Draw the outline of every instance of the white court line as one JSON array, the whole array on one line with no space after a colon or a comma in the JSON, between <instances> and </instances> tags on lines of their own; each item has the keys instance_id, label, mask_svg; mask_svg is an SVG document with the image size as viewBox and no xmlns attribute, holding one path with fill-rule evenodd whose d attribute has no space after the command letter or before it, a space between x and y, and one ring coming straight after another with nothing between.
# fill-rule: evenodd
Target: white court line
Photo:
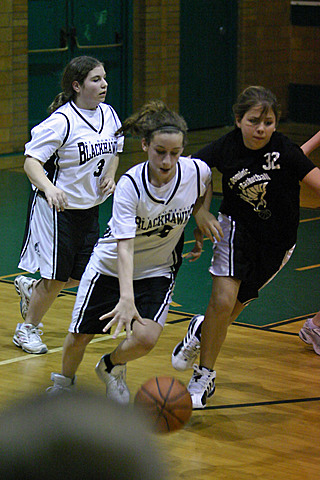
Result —
<instances>
[{"instance_id":1,"label":"white court line","mask_svg":"<svg viewBox=\"0 0 320 480\"><path fill-rule=\"evenodd\" d=\"M24 356L16 357L11 359L0 361L0 366L3 365L7 365L13 363L29 360L43 357L43 355L46 355L56 353L62 351L63 347L58 347L53 349L49 349L47 353L45 354L27 354ZM106 335L101 337L95 338L89 343L89 345L93 343L99 343L98 342L114 340L111 336ZM125 332L121 332L118 336L117 338L125 336L126 334ZM165 324L165 327L169 325Z\"/></svg>"},{"instance_id":2,"label":"white court line","mask_svg":"<svg viewBox=\"0 0 320 480\"><path fill-rule=\"evenodd\" d=\"M62 351L62 347L58 347L53 349L49 349L47 353L45 354L27 354L27 352L25 356L16 357L11 359L0 361L0 366L27 360L34 359L42 357L45 355L56 353ZM104 341L115 340L111 337L106 335L106 336L95 338L90 342L90 344ZM119 337L124 336L126 332L122 332L117 336Z\"/></svg>"}]
</instances>

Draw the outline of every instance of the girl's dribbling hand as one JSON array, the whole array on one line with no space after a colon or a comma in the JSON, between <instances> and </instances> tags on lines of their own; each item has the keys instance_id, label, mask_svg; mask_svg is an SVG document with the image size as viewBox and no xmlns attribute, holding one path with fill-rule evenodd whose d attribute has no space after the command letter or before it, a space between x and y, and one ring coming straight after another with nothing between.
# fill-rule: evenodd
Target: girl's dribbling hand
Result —
<instances>
[{"instance_id":1,"label":"girl's dribbling hand","mask_svg":"<svg viewBox=\"0 0 320 480\"><path fill-rule=\"evenodd\" d=\"M103 315L98 319L102 321L111 318L111 319L103 329L103 332L107 332L113 325L117 324L116 328L111 338L116 338L123 329L124 328L126 332L127 340L131 334L131 326L132 320L136 320L143 325L146 325L142 318L139 314L134 304L130 304L127 302L120 299L118 303L115 308L111 311Z\"/></svg>"}]
</instances>

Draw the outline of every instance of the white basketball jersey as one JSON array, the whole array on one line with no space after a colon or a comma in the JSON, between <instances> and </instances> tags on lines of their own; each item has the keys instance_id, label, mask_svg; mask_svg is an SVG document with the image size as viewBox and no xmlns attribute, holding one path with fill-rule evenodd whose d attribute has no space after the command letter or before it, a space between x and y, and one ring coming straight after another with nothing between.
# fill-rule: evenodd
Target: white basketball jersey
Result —
<instances>
[{"instance_id":1,"label":"white basketball jersey","mask_svg":"<svg viewBox=\"0 0 320 480\"><path fill-rule=\"evenodd\" d=\"M158 188L151 185L148 180L148 162L135 166L120 178L116 188L113 206L113 211L109 226L103 238L98 241L91 258L90 263L99 272L106 275L117 276L117 239L135 238L134 243L134 279L158 276L169 276L175 266L181 258L181 251L175 250L181 237L186 224L189 219L198 196L203 196L211 180L211 170L203 161L181 157L177 164L176 175L168 184Z\"/></svg>"},{"instance_id":2,"label":"white basketball jersey","mask_svg":"<svg viewBox=\"0 0 320 480\"><path fill-rule=\"evenodd\" d=\"M69 102L58 109L45 120L31 130L32 139L25 145L25 154L41 161L52 183L65 192L68 197L68 209L87 209L101 203L108 197L100 191L100 181L107 172L116 154L123 151L124 137L115 137L115 132L121 125L119 118L112 107L102 103L94 110L84 110L77 108L73 102Z\"/></svg>"}]
</instances>

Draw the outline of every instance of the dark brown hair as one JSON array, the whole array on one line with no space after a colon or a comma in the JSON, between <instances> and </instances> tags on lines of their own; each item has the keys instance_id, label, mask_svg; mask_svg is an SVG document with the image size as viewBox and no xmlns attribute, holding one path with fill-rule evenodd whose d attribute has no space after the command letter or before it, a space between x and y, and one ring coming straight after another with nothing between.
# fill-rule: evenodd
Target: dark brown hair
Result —
<instances>
[{"instance_id":1,"label":"dark brown hair","mask_svg":"<svg viewBox=\"0 0 320 480\"><path fill-rule=\"evenodd\" d=\"M67 65L64 70L61 82L62 91L58 94L48 108L50 114L54 112L58 108L66 103L71 100L75 100L77 94L74 89L72 85L74 81L78 81L79 84L82 85L90 71L98 66L103 65L98 59L88 56L80 56L72 59Z\"/></svg>"},{"instance_id":2,"label":"dark brown hair","mask_svg":"<svg viewBox=\"0 0 320 480\"><path fill-rule=\"evenodd\" d=\"M131 134L145 139L148 145L152 139L155 132L176 133L181 132L183 135L183 146L186 142L187 125L184 119L176 112L170 109L160 100L152 100L145 104L136 112L129 117L123 122L121 128L115 133L119 135L130 132Z\"/></svg>"},{"instance_id":3,"label":"dark brown hair","mask_svg":"<svg viewBox=\"0 0 320 480\"><path fill-rule=\"evenodd\" d=\"M239 95L237 101L233 107L233 112L236 119L240 121L246 113L249 110L253 107L258 106L262 106L262 114L264 114L271 108L274 113L276 120L276 125L280 118L280 105L278 104L276 96L269 90L264 87L260 86L249 86Z\"/></svg>"}]
</instances>

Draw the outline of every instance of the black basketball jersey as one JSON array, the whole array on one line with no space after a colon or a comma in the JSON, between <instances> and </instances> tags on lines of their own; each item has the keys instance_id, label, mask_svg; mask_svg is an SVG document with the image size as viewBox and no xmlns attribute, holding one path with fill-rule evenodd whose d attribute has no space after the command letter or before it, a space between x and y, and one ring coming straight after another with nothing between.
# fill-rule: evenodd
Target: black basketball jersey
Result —
<instances>
[{"instance_id":1,"label":"black basketball jersey","mask_svg":"<svg viewBox=\"0 0 320 480\"><path fill-rule=\"evenodd\" d=\"M206 162L211 168L216 167L222 174L222 181L223 199L220 211L245 226L255 239L260 242L280 245L289 248L296 242L299 219L299 207L300 181L316 166L304 154L300 148L281 133L274 132L268 144L260 150L252 150L245 147L240 129L236 128L228 134L213 142L194 154L194 158L199 158Z\"/></svg>"}]
</instances>

